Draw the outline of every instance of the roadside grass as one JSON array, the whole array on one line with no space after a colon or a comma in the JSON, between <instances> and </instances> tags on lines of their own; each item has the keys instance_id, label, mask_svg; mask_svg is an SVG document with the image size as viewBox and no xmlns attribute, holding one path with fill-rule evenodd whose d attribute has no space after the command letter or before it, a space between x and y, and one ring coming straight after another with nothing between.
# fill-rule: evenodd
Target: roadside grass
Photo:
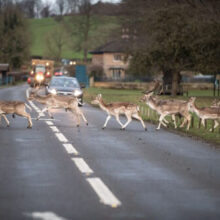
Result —
<instances>
[{"instance_id":1,"label":"roadside grass","mask_svg":"<svg viewBox=\"0 0 220 220\"><path fill-rule=\"evenodd\" d=\"M158 116L156 112L152 110L145 104L140 102L140 98L143 96L142 91L138 90L126 90L112 89L92 88L88 88L84 90L84 100L89 103L94 99L97 94L101 93L105 102L107 103L112 102L127 102L139 104L141 110L141 114L144 120L148 121L157 125L158 121ZM169 129L176 132L176 131L180 133L188 136L197 137L209 142L211 142L220 145L220 130L218 127L214 132L210 132L209 129L212 128L213 122L212 120L207 120L207 125L205 129L202 125L198 129L199 124L199 120L197 116L193 113L193 127L190 127L189 131L183 128L174 129L173 123L169 123ZM210 106L215 97L211 96L211 91L196 91L190 91L189 95L190 94L197 97L196 104L200 107ZM183 96L179 96L174 98L188 100L190 97ZM171 98L168 96L161 96L162 99ZM179 125L181 124L181 120L179 117L177 120ZM171 122L171 117L166 118Z\"/></svg>"}]
</instances>

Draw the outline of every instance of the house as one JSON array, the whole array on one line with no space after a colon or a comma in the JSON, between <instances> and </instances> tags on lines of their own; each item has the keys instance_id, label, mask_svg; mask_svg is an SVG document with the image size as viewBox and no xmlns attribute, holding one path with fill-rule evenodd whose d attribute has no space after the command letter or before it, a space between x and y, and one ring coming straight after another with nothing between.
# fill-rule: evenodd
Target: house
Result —
<instances>
[{"instance_id":1,"label":"house","mask_svg":"<svg viewBox=\"0 0 220 220\"><path fill-rule=\"evenodd\" d=\"M91 65L94 66L98 67L102 67L103 72L104 76L103 77L107 79L117 80L124 79L126 70L128 67L128 61L125 61L125 53L128 46L128 41L125 39L121 39L119 40L111 41L101 46L90 52L92 55L92 61Z\"/></svg>"}]
</instances>

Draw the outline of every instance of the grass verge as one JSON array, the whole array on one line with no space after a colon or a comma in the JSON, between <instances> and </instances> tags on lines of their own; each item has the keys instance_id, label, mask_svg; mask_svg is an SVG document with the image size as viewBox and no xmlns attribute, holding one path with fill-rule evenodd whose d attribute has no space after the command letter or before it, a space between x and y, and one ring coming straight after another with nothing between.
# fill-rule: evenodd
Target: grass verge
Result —
<instances>
[{"instance_id":1,"label":"grass verge","mask_svg":"<svg viewBox=\"0 0 220 220\"><path fill-rule=\"evenodd\" d=\"M93 88L89 88L84 90L84 98L86 102L91 103L91 100L93 100L97 94L101 93L106 103L113 102L126 102L135 103L140 105L141 113L143 119L150 122L155 124L158 123L158 116L156 112L148 108L146 104L140 102L140 98L143 96L142 91L138 90L129 90L109 89ZM193 113L194 126L188 131L184 128L179 128L175 130L180 133L189 136L197 137L209 142L214 143L220 146L220 129L218 128L213 132L208 131L212 126L213 120L207 120L207 126L205 129L204 127L198 128L199 120L197 116ZM206 106L210 106L215 97L208 96L211 94L210 91L200 93L203 96L199 96L199 91L193 91L189 93L192 96L197 96L196 104L200 107ZM176 98L187 100L188 97L179 96ZM169 125L169 129L174 131L173 125L171 122ZM171 98L167 96L160 97L164 99L166 98ZM178 126L181 122L181 119L178 119ZM170 117L167 119L171 121Z\"/></svg>"}]
</instances>

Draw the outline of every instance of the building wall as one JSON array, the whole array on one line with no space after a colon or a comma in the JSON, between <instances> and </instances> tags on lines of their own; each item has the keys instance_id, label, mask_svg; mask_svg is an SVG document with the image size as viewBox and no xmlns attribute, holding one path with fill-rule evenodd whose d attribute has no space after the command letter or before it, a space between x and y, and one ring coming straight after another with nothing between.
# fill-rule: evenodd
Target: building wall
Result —
<instances>
[{"instance_id":1,"label":"building wall","mask_svg":"<svg viewBox=\"0 0 220 220\"><path fill-rule=\"evenodd\" d=\"M92 57L92 64L95 65L99 65L103 66L103 54L93 54Z\"/></svg>"},{"instance_id":2,"label":"building wall","mask_svg":"<svg viewBox=\"0 0 220 220\"><path fill-rule=\"evenodd\" d=\"M123 62L125 61L118 59L119 60L115 60L120 57L123 59L124 55L123 53L106 53L102 54L93 54L92 57L92 64L95 65L101 65L107 78L113 78L113 72L114 70L116 74L117 71L120 71L120 78L122 78L122 80L125 76L125 68L126 70L128 66L128 62Z\"/></svg>"},{"instance_id":3,"label":"building wall","mask_svg":"<svg viewBox=\"0 0 220 220\"><path fill-rule=\"evenodd\" d=\"M126 63L122 60L115 60L115 56L121 56L123 60L124 54L122 53L105 53L104 55L103 53L104 67L104 71L106 75L108 78L112 78L113 76L113 68L117 68L121 69L121 78L124 78L125 76L125 70L128 66L128 63Z\"/></svg>"}]
</instances>

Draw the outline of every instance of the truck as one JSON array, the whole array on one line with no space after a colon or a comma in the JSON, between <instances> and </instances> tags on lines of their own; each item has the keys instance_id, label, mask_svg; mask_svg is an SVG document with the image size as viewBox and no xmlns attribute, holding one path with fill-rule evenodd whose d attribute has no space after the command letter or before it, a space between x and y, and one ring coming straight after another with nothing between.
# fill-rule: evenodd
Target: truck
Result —
<instances>
[{"instance_id":1,"label":"truck","mask_svg":"<svg viewBox=\"0 0 220 220\"><path fill-rule=\"evenodd\" d=\"M28 79L28 83L29 83L31 87L34 87L48 84L50 80L53 75L54 69L54 61L52 60L36 59L32 59L31 62L31 68Z\"/></svg>"}]
</instances>

